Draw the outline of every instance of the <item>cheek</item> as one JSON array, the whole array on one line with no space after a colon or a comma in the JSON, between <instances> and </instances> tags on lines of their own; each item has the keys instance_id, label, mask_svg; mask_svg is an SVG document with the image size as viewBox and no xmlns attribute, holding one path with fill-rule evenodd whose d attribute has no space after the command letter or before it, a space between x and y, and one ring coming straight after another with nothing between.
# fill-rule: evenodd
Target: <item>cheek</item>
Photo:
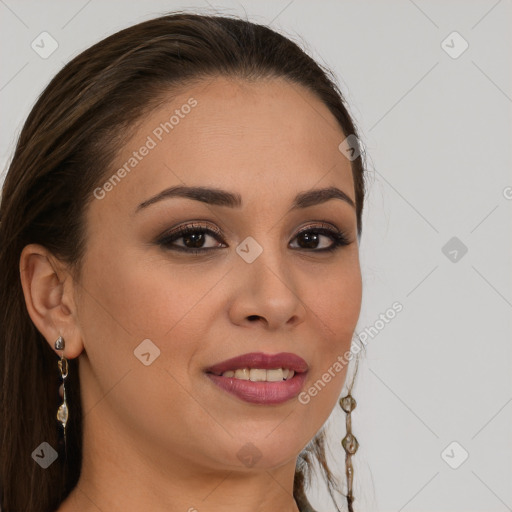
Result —
<instances>
[{"instance_id":1,"label":"cheek","mask_svg":"<svg viewBox=\"0 0 512 512\"><path fill-rule=\"evenodd\" d=\"M164 372L161 376L165 382L161 390L177 389L189 380L190 365L196 361L195 355L203 346L213 321L218 314L215 308L219 308L218 291L222 290L224 270L212 269L200 272L198 267L180 268L169 263L165 256L148 258L126 251L122 257L114 258L101 254L91 255L84 269L84 287L87 291L80 309L80 323L83 329L85 348L90 364L103 391L110 389L130 368L138 371L142 368L151 372L156 368ZM137 357L137 349L146 338L152 341L149 346L158 356L150 366L145 367ZM146 389L153 379L145 380L141 377L133 391L141 398L151 392L155 394L156 386ZM136 379L135 373L130 373L129 380ZM168 370L176 380L169 379Z\"/></svg>"},{"instance_id":2,"label":"cheek","mask_svg":"<svg viewBox=\"0 0 512 512\"><path fill-rule=\"evenodd\" d=\"M362 282L359 264L357 259L349 258L337 267L332 267L322 272L316 272L314 278L310 278L304 298L306 305L311 309L312 321L317 323L321 333L321 340L326 344L325 349L332 354L350 343L359 317L362 299Z\"/></svg>"},{"instance_id":3,"label":"cheek","mask_svg":"<svg viewBox=\"0 0 512 512\"><path fill-rule=\"evenodd\" d=\"M187 268L172 264L165 259L165 255L160 258L140 258L134 251L133 255L127 254L122 257L101 263L102 257L95 258L96 263L92 262L87 271L88 279L85 286L98 304L91 304L97 322L111 324L112 328L130 333L131 340L149 338L162 339L172 330L190 322L189 317L194 315L194 310L199 309L206 296L213 291L217 283L221 286L222 271L213 269L201 273L197 267L191 266Z\"/></svg>"},{"instance_id":4,"label":"cheek","mask_svg":"<svg viewBox=\"0 0 512 512\"><path fill-rule=\"evenodd\" d=\"M315 363L305 389L305 393L299 401L302 406L314 411L313 416L327 418L336 404L344 384L350 359L346 355L350 350L354 332L359 318L362 296L362 285L359 264L354 260L353 265L339 266L337 271L331 270L330 277L322 275L317 276L317 282L323 284L315 288L309 285L307 304L311 310L311 317L316 326L314 341L315 345L314 358Z\"/></svg>"},{"instance_id":5,"label":"cheek","mask_svg":"<svg viewBox=\"0 0 512 512\"><path fill-rule=\"evenodd\" d=\"M84 368L87 381L84 387L84 411L94 410L99 415L103 407L108 407L142 433L146 428L154 432L168 432L172 418L162 412L162 404L166 404L166 410L181 411L178 425L189 425L203 419L191 397L194 391L191 387L189 367L195 360L195 353L202 347L217 313L213 309L218 302L216 292L222 288L224 271L199 272L198 267L187 272L169 264L163 259L149 261L127 255L116 259L91 256L84 267L83 297L79 304L79 313L88 361ZM160 352L157 358L146 367L133 352L146 339L151 340ZM183 443L186 444L186 432L176 428L175 436L184 435ZM207 418L203 429L209 428Z\"/></svg>"}]
</instances>

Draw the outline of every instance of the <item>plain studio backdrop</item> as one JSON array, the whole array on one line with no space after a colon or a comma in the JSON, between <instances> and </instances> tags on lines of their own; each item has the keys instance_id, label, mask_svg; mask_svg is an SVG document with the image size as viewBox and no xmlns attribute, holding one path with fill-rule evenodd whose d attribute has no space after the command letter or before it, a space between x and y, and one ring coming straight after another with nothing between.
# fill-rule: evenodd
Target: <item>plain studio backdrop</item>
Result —
<instances>
[{"instance_id":1,"label":"plain studio backdrop","mask_svg":"<svg viewBox=\"0 0 512 512\"><path fill-rule=\"evenodd\" d=\"M0 0L2 66L0 80L2 182L22 123L41 91L63 65L87 47L122 28L176 9L190 9L200 13L237 14L268 25L300 43L313 57L333 70L358 126L368 157L368 191L360 250L363 276L363 304L357 330L366 346L353 394L358 403L351 422L361 446L354 458L356 511L503 512L512 509L512 393L511 320L512 316L511 243L512 224L511 125L512 96L511 63L511 1L504 0L428 2L424 0L378 1L198 1L193 3L166 1L30 1ZM344 413L337 407L327 424L331 450L328 460L344 483L344 453L339 441L345 433ZM311 502L320 511L333 510L322 482L316 481ZM397 303L402 306L400 312L389 311Z\"/></svg>"}]
</instances>

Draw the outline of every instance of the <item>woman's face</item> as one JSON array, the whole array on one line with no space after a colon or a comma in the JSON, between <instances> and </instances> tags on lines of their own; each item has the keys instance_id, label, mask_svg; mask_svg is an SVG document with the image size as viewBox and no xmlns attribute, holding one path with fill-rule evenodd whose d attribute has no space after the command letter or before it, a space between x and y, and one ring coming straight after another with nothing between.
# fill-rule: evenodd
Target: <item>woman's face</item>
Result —
<instances>
[{"instance_id":1,"label":"woman's face","mask_svg":"<svg viewBox=\"0 0 512 512\"><path fill-rule=\"evenodd\" d=\"M358 250L354 186L350 162L337 148L346 137L327 108L306 89L279 79L253 82L217 78L194 85L149 114L120 153L106 180L117 172L110 185L98 188L87 212L87 249L81 282L77 287L77 319L84 348L79 360L86 433L91 428L96 439L121 440L163 467L249 470L254 462L259 469L289 464L320 429L335 406L345 380L346 368L333 371L339 358L349 349L360 310L362 289ZM213 377L204 370L220 362L248 353L293 353L307 362L307 372L292 383L241 382L245 394L235 395L215 383L221 381L231 387L233 377ZM151 200L173 187L203 187L217 191L194 198L173 194ZM334 196L327 200L318 194L296 204L297 196L330 187L338 188L349 200ZM330 378L311 399L299 398L330 369ZM332 250L336 232L342 232L349 242ZM192 226L196 232L171 236L178 228ZM279 371L267 375L280 378Z\"/></svg>"}]
</instances>

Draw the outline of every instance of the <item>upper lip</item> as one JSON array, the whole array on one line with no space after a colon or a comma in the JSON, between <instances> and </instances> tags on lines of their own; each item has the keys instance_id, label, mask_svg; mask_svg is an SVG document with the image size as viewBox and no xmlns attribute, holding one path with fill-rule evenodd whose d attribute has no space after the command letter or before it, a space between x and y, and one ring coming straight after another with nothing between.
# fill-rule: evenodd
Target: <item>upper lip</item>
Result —
<instances>
[{"instance_id":1,"label":"upper lip","mask_svg":"<svg viewBox=\"0 0 512 512\"><path fill-rule=\"evenodd\" d=\"M260 353L247 353L221 362L204 370L208 373L213 373L219 375L226 371L247 368L268 369L283 368L292 370L299 374L307 371L309 367L305 360L296 354L284 352L276 354L267 354L259 352Z\"/></svg>"}]
</instances>

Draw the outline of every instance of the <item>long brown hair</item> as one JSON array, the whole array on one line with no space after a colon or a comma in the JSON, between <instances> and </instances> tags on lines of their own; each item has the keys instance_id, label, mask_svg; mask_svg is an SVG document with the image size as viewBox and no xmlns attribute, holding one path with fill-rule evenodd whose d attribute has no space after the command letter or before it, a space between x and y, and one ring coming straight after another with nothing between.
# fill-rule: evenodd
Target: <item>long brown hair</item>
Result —
<instances>
[{"instance_id":1,"label":"long brown hair","mask_svg":"<svg viewBox=\"0 0 512 512\"><path fill-rule=\"evenodd\" d=\"M364 166L355 126L345 106L343 97L329 71L321 67L291 40L262 25L231 17L201 15L179 12L149 20L113 34L75 57L56 75L40 96L25 122L3 185L0 208L0 274L3 280L0 289L0 440L1 446L0 479L1 505L3 512L53 512L79 482L82 454L82 417L77 360L69 360L69 378L66 384L67 396L72 412L67 428L67 458L61 457L62 441L55 415L60 401L57 390L60 383L55 354L29 317L20 281L19 260L23 247L30 243L41 244L69 266L78 281L86 244L84 214L96 188L104 182L116 154L138 123L164 96L192 81L217 76L229 76L247 79L280 77L310 90L330 109L346 136L355 135L353 146L359 156L351 161L355 188L358 233L360 237L364 194ZM337 484L326 462L323 429L312 441L303 455L309 465L315 457L323 472L331 495ZM35 463L31 455L43 441L59 450L59 458L45 470ZM294 483L294 498L303 504L308 480L303 470L297 466Z\"/></svg>"}]
</instances>

